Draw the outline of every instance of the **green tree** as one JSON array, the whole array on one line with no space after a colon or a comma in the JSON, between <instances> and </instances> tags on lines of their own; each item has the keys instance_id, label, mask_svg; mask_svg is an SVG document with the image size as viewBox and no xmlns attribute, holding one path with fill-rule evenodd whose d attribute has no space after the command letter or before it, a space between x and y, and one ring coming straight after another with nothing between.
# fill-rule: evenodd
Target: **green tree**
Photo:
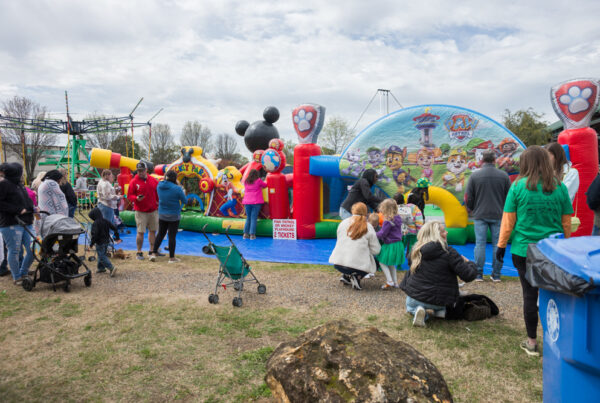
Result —
<instances>
[{"instance_id":1,"label":"green tree","mask_svg":"<svg viewBox=\"0 0 600 403\"><path fill-rule=\"evenodd\" d=\"M286 164L291 165L293 165L294 159L294 148L295 148L297 144L292 140L282 140L284 141L284 145L283 152L286 158Z\"/></svg>"},{"instance_id":2,"label":"green tree","mask_svg":"<svg viewBox=\"0 0 600 403\"><path fill-rule=\"evenodd\" d=\"M535 145L542 145L546 144L550 141L551 135L546 129L549 124L542 119L545 114L535 112L531 107L525 110L519 110L513 113L507 108L502 116L504 126L508 129L524 142L526 146Z\"/></svg>"},{"instance_id":3,"label":"green tree","mask_svg":"<svg viewBox=\"0 0 600 403\"><path fill-rule=\"evenodd\" d=\"M350 127L348 122L344 119L340 117L332 117L326 123L320 135L323 150L326 148L333 151L333 154L340 154L354 137L354 132Z\"/></svg>"},{"instance_id":4,"label":"green tree","mask_svg":"<svg viewBox=\"0 0 600 403\"><path fill-rule=\"evenodd\" d=\"M146 159L146 154L143 150L138 142L134 141L134 153L132 155L131 140L131 135L126 136L123 134L113 140L108 148L113 152L118 153L126 157L131 157L134 155L135 159Z\"/></svg>"}]
</instances>

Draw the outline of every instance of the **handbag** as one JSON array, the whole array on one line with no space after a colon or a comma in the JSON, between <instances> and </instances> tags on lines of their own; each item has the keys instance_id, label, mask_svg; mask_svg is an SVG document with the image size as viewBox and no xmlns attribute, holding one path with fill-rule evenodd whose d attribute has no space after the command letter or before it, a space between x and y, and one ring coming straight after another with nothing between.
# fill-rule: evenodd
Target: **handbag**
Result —
<instances>
[{"instance_id":1,"label":"handbag","mask_svg":"<svg viewBox=\"0 0 600 403\"><path fill-rule=\"evenodd\" d=\"M577 217L578 205L578 198L576 201L575 212L575 213L571 218L571 233L576 232L579 227L581 223L580 219Z\"/></svg>"}]
</instances>

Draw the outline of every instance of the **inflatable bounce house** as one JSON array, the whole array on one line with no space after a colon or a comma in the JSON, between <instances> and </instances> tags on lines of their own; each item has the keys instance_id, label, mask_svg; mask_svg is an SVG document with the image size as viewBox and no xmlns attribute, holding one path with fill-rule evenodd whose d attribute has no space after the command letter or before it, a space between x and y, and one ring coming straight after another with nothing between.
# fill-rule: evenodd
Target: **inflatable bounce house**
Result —
<instances>
[{"instance_id":1,"label":"inflatable bounce house","mask_svg":"<svg viewBox=\"0 0 600 403\"><path fill-rule=\"evenodd\" d=\"M423 105L401 109L374 122L356 136L340 156L322 155L317 139L324 122L325 108L314 104L303 104L292 110L292 123L300 142L294 149L293 174L282 174L286 161L278 131L274 124L279 118L279 111L274 107L267 107L263 113L264 119L251 124L242 120L235 125L236 132L243 137L248 150L253 153L252 161L240 169L230 166L220 170L204 157L201 147L182 147L178 161L156 167L154 174L159 179L167 170L175 170L188 198L180 223L180 228L195 231L242 233L245 222L244 209L241 203L244 191L243 182L252 168L265 174L268 187L263 192L265 202L257 224L257 236L273 236L273 220L294 220L297 239L335 238L339 219L338 210L349 189L365 170L371 168L377 171L379 179L372 190L390 198L398 192L407 193L421 177L430 181L428 204L437 206L437 210L427 211L427 218L443 220L448 230L449 243L462 244L474 240L474 233L463 201L466 184L471 173L479 169L484 150L493 150L497 156L497 166L514 179L519 172L519 157L526 147L514 134L497 122L473 110L447 105ZM591 233L592 215L585 202L585 191L598 172L596 132L588 127L590 117L598 103L599 92L597 83L591 80L573 80L556 86L551 92L554 108L565 123L566 130L559 136L559 142L565 145L570 158L580 174L580 188L573 206L582 223L576 235ZM137 161L106 150L92 149L90 165L99 168L120 168L118 180L123 190L127 188ZM127 225L135 225L133 213L125 211L121 216Z\"/></svg>"},{"instance_id":2,"label":"inflatable bounce house","mask_svg":"<svg viewBox=\"0 0 600 403\"><path fill-rule=\"evenodd\" d=\"M518 172L519 156L526 146L502 125L475 111L449 105L423 105L398 110L376 121L366 128L349 144L340 157L314 157L310 169L310 174L323 176L328 186L327 215L334 216L347 193L347 186L353 183L366 168L376 169L379 178L376 187L389 198L398 192L406 193L415 186L418 179L427 178L432 184L429 188L429 198L426 203L438 206L443 214L436 218L444 220L448 230L449 243L462 244L475 238L468 220L468 214L463 202L466 183L471 173L480 168L483 151L490 149L496 151L498 167L514 177Z\"/></svg>"}]
</instances>

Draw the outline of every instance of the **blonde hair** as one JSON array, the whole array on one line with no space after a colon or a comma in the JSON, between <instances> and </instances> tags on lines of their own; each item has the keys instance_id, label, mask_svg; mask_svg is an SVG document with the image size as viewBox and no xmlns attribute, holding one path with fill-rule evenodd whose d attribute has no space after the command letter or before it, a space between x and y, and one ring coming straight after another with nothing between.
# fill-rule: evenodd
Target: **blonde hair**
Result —
<instances>
[{"instance_id":1,"label":"blonde hair","mask_svg":"<svg viewBox=\"0 0 600 403\"><path fill-rule=\"evenodd\" d=\"M379 225L379 214L377 213L370 213L368 216L367 221L375 228L377 228Z\"/></svg>"},{"instance_id":2,"label":"blonde hair","mask_svg":"<svg viewBox=\"0 0 600 403\"><path fill-rule=\"evenodd\" d=\"M398 216L398 205L394 199L389 198L382 201L378 206L378 210L383 216L385 221L392 221L397 214Z\"/></svg>"},{"instance_id":3,"label":"blonde hair","mask_svg":"<svg viewBox=\"0 0 600 403\"><path fill-rule=\"evenodd\" d=\"M426 244L432 242L439 242L444 250L447 250L447 244L446 240L442 238L441 234L444 224L438 221L429 221L422 226L417 235L417 241L414 245L410 256L411 260L410 270L413 274L419 265L420 265L422 256L421 253L421 248Z\"/></svg>"},{"instance_id":4,"label":"blonde hair","mask_svg":"<svg viewBox=\"0 0 600 403\"><path fill-rule=\"evenodd\" d=\"M352 221L347 231L347 235L353 240L359 239L367 233L367 208L365 204L361 202L358 202L353 205L351 209L352 217L351 216Z\"/></svg>"}]
</instances>

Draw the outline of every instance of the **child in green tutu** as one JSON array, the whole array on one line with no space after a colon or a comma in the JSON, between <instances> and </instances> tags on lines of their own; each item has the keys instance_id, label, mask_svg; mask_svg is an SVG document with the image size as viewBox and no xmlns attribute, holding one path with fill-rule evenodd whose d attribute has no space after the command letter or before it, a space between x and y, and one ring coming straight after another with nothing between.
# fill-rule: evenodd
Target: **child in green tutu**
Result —
<instances>
[{"instance_id":1,"label":"child in green tutu","mask_svg":"<svg viewBox=\"0 0 600 403\"><path fill-rule=\"evenodd\" d=\"M383 215L384 220L380 230L377 233L377 237L382 244L380 253L377 257L386 278L386 283L381 288L388 289L393 287L398 288L396 265L401 265L404 261L404 246L402 240L402 220L398 213L398 205L394 199L385 199L378 207L379 212Z\"/></svg>"}]
</instances>

